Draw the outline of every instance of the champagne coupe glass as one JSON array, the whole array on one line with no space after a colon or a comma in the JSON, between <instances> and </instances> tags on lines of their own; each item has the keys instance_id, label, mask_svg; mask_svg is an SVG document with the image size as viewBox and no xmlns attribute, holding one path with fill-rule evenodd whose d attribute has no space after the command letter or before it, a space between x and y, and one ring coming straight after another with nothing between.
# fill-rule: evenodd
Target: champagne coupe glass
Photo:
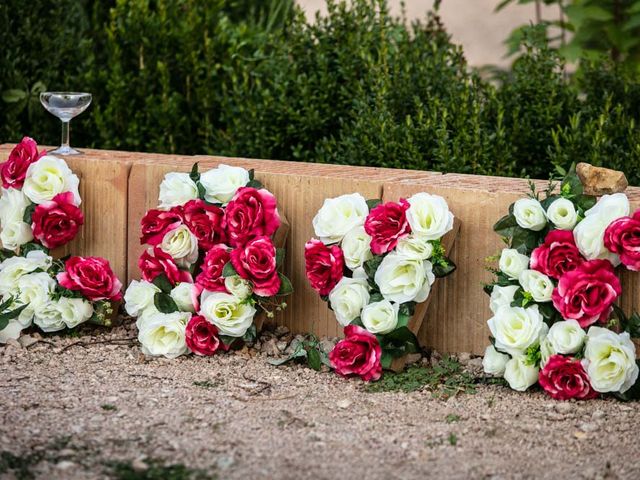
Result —
<instances>
[{"instance_id":1,"label":"champagne coupe glass","mask_svg":"<svg viewBox=\"0 0 640 480\"><path fill-rule=\"evenodd\" d=\"M49 153L63 155L71 155L83 153L70 147L69 142L70 120L84 111L90 104L93 96L89 93L75 92L44 92L40 94L40 101L47 111L57 117L62 121L62 136L61 147Z\"/></svg>"}]
</instances>

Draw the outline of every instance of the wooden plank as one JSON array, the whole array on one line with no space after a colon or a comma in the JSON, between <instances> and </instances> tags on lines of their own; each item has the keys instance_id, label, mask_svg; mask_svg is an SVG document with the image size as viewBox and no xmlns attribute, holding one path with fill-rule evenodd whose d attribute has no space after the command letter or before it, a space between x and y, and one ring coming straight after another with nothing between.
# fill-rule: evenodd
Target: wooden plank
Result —
<instances>
[{"instance_id":1,"label":"wooden plank","mask_svg":"<svg viewBox=\"0 0 640 480\"><path fill-rule=\"evenodd\" d=\"M442 352L467 352L482 354L487 344L489 333L486 322L490 318L489 297L482 291L482 284L492 281L492 274L486 270L486 259L499 253L503 246L501 239L493 231L493 224L506 213L509 205L529 192L528 181L521 179L453 174L446 174L439 177L385 183L383 198L394 199L409 196L420 191L441 195L446 199L452 212L461 220L461 228L450 256L459 268L455 273L441 280L418 336L422 344ZM640 279L638 273L624 272L622 276L624 295L620 298L625 311L640 310ZM640 188L632 187L626 192L632 202L632 209L640 208ZM534 181L539 189L545 188L547 181Z\"/></svg>"}]
</instances>

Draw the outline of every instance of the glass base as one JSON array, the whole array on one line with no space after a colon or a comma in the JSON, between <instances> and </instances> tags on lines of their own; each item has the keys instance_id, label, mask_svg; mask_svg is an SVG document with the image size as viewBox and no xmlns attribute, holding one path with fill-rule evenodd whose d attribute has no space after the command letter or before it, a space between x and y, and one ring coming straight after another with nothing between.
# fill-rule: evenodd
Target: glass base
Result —
<instances>
[{"instance_id":1,"label":"glass base","mask_svg":"<svg viewBox=\"0 0 640 480\"><path fill-rule=\"evenodd\" d=\"M62 146L54 150L46 153L49 153L47 154L60 155L77 155L82 154L82 152L72 148L69 146Z\"/></svg>"}]
</instances>

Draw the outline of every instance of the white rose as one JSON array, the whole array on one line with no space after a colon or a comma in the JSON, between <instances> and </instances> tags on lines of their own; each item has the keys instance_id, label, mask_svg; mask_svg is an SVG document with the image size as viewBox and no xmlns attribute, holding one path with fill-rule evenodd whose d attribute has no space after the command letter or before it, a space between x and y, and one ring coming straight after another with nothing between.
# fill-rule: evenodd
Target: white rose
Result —
<instances>
[{"instance_id":1,"label":"white rose","mask_svg":"<svg viewBox=\"0 0 640 480\"><path fill-rule=\"evenodd\" d=\"M572 230L578 221L578 215L575 209L573 202L565 198L560 198L551 203L547 210L547 218L554 224L556 228L563 230Z\"/></svg>"},{"instance_id":2,"label":"white rose","mask_svg":"<svg viewBox=\"0 0 640 480\"><path fill-rule=\"evenodd\" d=\"M227 291L236 297L241 300L245 300L251 296L253 292L251 283L247 280L243 279L238 275L234 275L225 278L225 287Z\"/></svg>"},{"instance_id":3,"label":"white rose","mask_svg":"<svg viewBox=\"0 0 640 480\"><path fill-rule=\"evenodd\" d=\"M585 217L596 215L600 215L606 217L611 222L619 218L629 215L630 209L630 205L627 196L623 193L616 193L609 195L603 195L592 208L585 212Z\"/></svg>"},{"instance_id":4,"label":"white rose","mask_svg":"<svg viewBox=\"0 0 640 480\"><path fill-rule=\"evenodd\" d=\"M48 256L44 251L38 250L34 250L28 253L26 257L18 256L11 257L0 263L0 295L4 296L9 295L17 296L17 282L21 277L38 269L48 270L52 264L52 257Z\"/></svg>"},{"instance_id":5,"label":"white rose","mask_svg":"<svg viewBox=\"0 0 640 480\"><path fill-rule=\"evenodd\" d=\"M194 284L186 282L181 282L171 290L170 295L180 310L195 313L194 299L196 295Z\"/></svg>"},{"instance_id":6,"label":"white rose","mask_svg":"<svg viewBox=\"0 0 640 480\"><path fill-rule=\"evenodd\" d=\"M82 298L68 298L62 297L57 303L57 309L59 310L62 320L67 328L73 328L80 324L85 322L91 318L94 312L94 309L92 303Z\"/></svg>"},{"instance_id":7,"label":"white rose","mask_svg":"<svg viewBox=\"0 0 640 480\"><path fill-rule=\"evenodd\" d=\"M393 252L384 257L377 270L374 279L385 299L399 304L414 301L419 303L425 301L429 295L431 286L435 280L431 262L409 258L397 252Z\"/></svg>"},{"instance_id":8,"label":"white rose","mask_svg":"<svg viewBox=\"0 0 640 480\"><path fill-rule=\"evenodd\" d=\"M539 201L531 198L524 198L516 201L513 209L513 213L519 226L525 229L536 231L542 230L547 225L547 219L545 211Z\"/></svg>"},{"instance_id":9,"label":"white rose","mask_svg":"<svg viewBox=\"0 0 640 480\"><path fill-rule=\"evenodd\" d=\"M501 306L510 306L514 299L515 293L519 288L517 285L501 286L497 285L493 287L490 298L490 308L494 315Z\"/></svg>"},{"instance_id":10,"label":"white rose","mask_svg":"<svg viewBox=\"0 0 640 480\"><path fill-rule=\"evenodd\" d=\"M522 355L528 347L539 341L541 335L544 331L544 325L543 318L538 309L537 305L526 308L504 306L499 308L495 315L488 322L489 327L492 334L495 339L495 345L498 350L506 352L513 356Z\"/></svg>"},{"instance_id":11,"label":"white rose","mask_svg":"<svg viewBox=\"0 0 640 480\"><path fill-rule=\"evenodd\" d=\"M22 191L14 188L6 189L2 188L0 200L0 225L3 227L12 223L18 222L22 222L26 208L30 203L29 199L24 194Z\"/></svg>"},{"instance_id":12,"label":"white rose","mask_svg":"<svg viewBox=\"0 0 640 480\"><path fill-rule=\"evenodd\" d=\"M160 186L159 195L159 204L160 208L168 209L175 206L185 205L188 201L198 199L198 189L196 184L187 173L170 172L166 174Z\"/></svg>"},{"instance_id":13,"label":"white rose","mask_svg":"<svg viewBox=\"0 0 640 480\"><path fill-rule=\"evenodd\" d=\"M191 314L187 312L175 312L169 314L159 313L146 317L138 323L138 340L142 346L142 352L146 355L163 356L167 358L175 358L188 352L185 340L186 325L191 318Z\"/></svg>"},{"instance_id":14,"label":"white rose","mask_svg":"<svg viewBox=\"0 0 640 480\"><path fill-rule=\"evenodd\" d=\"M160 292L159 288L150 282L133 280L127 289L124 296L125 304L125 309L128 314L134 317L140 316L145 310L153 306L155 309L154 299L156 293Z\"/></svg>"},{"instance_id":15,"label":"white rose","mask_svg":"<svg viewBox=\"0 0 640 480\"><path fill-rule=\"evenodd\" d=\"M35 310L34 314L33 321L39 328L48 333L63 330L66 326L62 318L61 312L57 306L57 302L49 301Z\"/></svg>"},{"instance_id":16,"label":"white rose","mask_svg":"<svg viewBox=\"0 0 640 480\"><path fill-rule=\"evenodd\" d=\"M517 391L524 391L537 382L539 375L539 368L534 366L528 365L526 357L522 356L517 356L510 359L505 366L504 378L508 383L511 388Z\"/></svg>"},{"instance_id":17,"label":"white rose","mask_svg":"<svg viewBox=\"0 0 640 480\"><path fill-rule=\"evenodd\" d=\"M201 307L200 314L217 327L222 335L226 335L234 337L242 337L252 324L255 315L257 311L250 303L244 302L232 295L225 293L204 291L201 298Z\"/></svg>"},{"instance_id":18,"label":"white rose","mask_svg":"<svg viewBox=\"0 0 640 480\"><path fill-rule=\"evenodd\" d=\"M546 338L553 353L554 354L574 354L581 350L587 335L576 320L571 319L557 322L552 325Z\"/></svg>"},{"instance_id":19,"label":"white rose","mask_svg":"<svg viewBox=\"0 0 640 480\"><path fill-rule=\"evenodd\" d=\"M3 248L13 251L17 250L21 246L33 240L33 232L30 225L21 221L17 221L4 226L0 235L0 240L2 243Z\"/></svg>"},{"instance_id":20,"label":"white rose","mask_svg":"<svg viewBox=\"0 0 640 480\"><path fill-rule=\"evenodd\" d=\"M25 325L16 318L9 321L7 325L4 329L0 330L0 344L5 344L9 340L17 340L20 336L23 329L27 328L30 324L30 322Z\"/></svg>"},{"instance_id":21,"label":"white rose","mask_svg":"<svg viewBox=\"0 0 640 480\"><path fill-rule=\"evenodd\" d=\"M511 279L518 280L520 275L529 265L529 257L520 253L515 249L503 249L499 261L499 269Z\"/></svg>"},{"instance_id":22,"label":"white rose","mask_svg":"<svg viewBox=\"0 0 640 480\"><path fill-rule=\"evenodd\" d=\"M329 301L334 312L338 322L343 326L347 326L360 315L363 308L368 304L370 299L368 280L361 278L351 278L343 277L329 293Z\"/></svg>"},{"instance_id":23,"label":"white rose","mask_svg":"<svg viewBox=\"0 0 640 480\"><path fill-rule=\"evenodd\" d=\"M483 367L485 373L496 376L503 376L505 371L505 367L510 358L509 356L497 351L493 345L489 345L485 351L482 363Z\"/></svg>"},{"instance_id":24,"label":"white rose","mask_svg":"<svg viewBox=\"0 0 640 480\"><path fill-rule=\"evenodd\" d=\"M200 182L205 189L205 199L211 203L227 204L234 196L238 188L246 186L250 182L249 173L246 169L239 167L234 167L222 164L217 168L207 171L201 175Z\"/></svg>"},{"instance_id":25,"label":"white rose","mask_svg":"<svg viewBox=\"0 0 640 480\"><path fill-rule=\"evenodd\" d=\"M353 270L362 266L365 262L373 257L373 255L370 249L371 238L365 231L364 227L360 225L348 231L343 238L341 246L343 253L345 263L348 268Z\"/></svg>"},{"instance_id":26,"label":"white rose","mask_svg":"<svg viewBox=\"0 0 640 480\"><path fill-rule=\"evenodd\" d=\"M550 357L556 354L550 341L548 337L545 337L540 343L540 347L541 359L540 368L544 368Z\"/></svg>"},{"instance_id":27,"label":"white rose","mask_svg":"<svg viewBox=\"0 0 640 480\"><path fill-rule=\"evenodd\" d=\"M635 360L635 347L627 332L617 334L605 328L597 327L591 327L588 331L584 356L586 364L586 370L593 388L600 393L620 391L622 394L634 385L638 378L638 367Z\"/></svg>"},{"instance_id":28,"label":"white rose","mask_svg":"<svg viewBox=\"0 0 640 480\"><path fill-rule=\"evenodd\" d=\"M41 310L50 302L50 298L55 289L56 283L47 273L41 272L23 275L18 281L17 286L19 294L17 300L17 305L28 305L21 313L19 317L22 322L30 322L35 312Z\"/></svg>"},{"instance_id":29,"label":"white rose","mask_svg":"<svg viewBox=\"0 0 640 480\"><path fill-rule=\"evenodd\" d=\"M428 240L436 240L440 238L453 228L454 216L450 211L446 200L440 196L421 192L414 195L407 200L410 206L406 213L408 222L411 227L413 235L418 237L422 237Z\"/></svg>"},{"instance_id":30,"label":"white rose","mask_svg":"<svg viewBox=\"0 0 640 480\"><path fill-rule=\"evenodd\" d=\"M534 270L526 269L519 275L519 283L526 292L530 293L536 302L546 302L551 301L552 294L554 289L553 281L546 275Z\"/></svg>"},{"instance_id":31,"label":"white rose","mask_svg":"<svg viewBox=\"0 0 640 480\"><path fill-rule=\"evenodd\" d=\"M396 252L397 252L411 258L415 258L421 260L427 260L432 256L434 248L431 242L424 237L411 235L400 240L399 241L396 247Z\"/></svg>"},{"instance_id":32,"label":"white rose","mask_svg":"<svg viewBox=\"0 0 640 480\"><path fill-rule=\"evenodd\" d=\"M74 198L74 203L76 206L80 205L81 201L78 189L79 183L78 177L73 173L64 160L58 158L50 155L46 155L28 167L23 188L23 192L33 203L40 204L52 200L58 193L71 192Z\"/></svg>"},{"instance_id":33,"label":"white rose","mask_svg":"<svg viewBox=\"0 0 640 480\"><path fill-rule=\"evenodd\" d=\"M166 253L170 255L175 260L177 265L183 267L188 267L196 261L198 257L198 244L197 239L185 224L180 226L166 233L162 241L159 246Z\"/></svg>"},{"instance_id":34,"label":"white rose","mask_svg":"<svg viewBox=\"0 0 640 480\"><path fill-rule=\"evenodd\" d=\"M398 321L399 304L389 302L387 299L382 301L370 303L363 308L361 314L361 319L364 326L369 332L376 334L385 334L391 332L396 328Z\"/></svg>"},{"instance_id":35,"label":"white rose","mask_svg":"<svg viewBox=\"0 0 640 480\"><path fill-rule=\"evenodd\" d=\"M363 226L369 211L366 201L359 193L354 193L340 196L335 198L325 199L324 203L312 221L315 234L323 243L328 244L340 242L348 232L359 226Z\"/></svg>"}]
</instances>

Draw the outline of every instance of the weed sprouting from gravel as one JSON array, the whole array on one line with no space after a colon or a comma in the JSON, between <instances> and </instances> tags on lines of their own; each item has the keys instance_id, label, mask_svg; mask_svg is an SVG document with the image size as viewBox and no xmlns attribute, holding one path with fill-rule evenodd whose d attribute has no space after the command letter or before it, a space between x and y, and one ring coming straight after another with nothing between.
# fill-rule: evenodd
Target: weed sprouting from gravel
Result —
<instances>
[{"instance_id":1,"label":"weed sprouting from gravel","mask_svg":"<svg viewBox=\"0 0 640 480\"><path fill-rule=\"evenodd\" d=\"M367 385L364 389L368 392L412 392L426 388L432 391L433 398L445 399L460 393L466 393L471 394L476 392L474 377L469 373L464 371L462 366L457 360L446 357L433 366L412 366L400 373L386 372L381 380Z\"/></svg>"},{"instance_id":2,"label":"weed sprouting from gravel","mask_svg":"<svg viewBox=\"0 0 640 480\"><path fill-rule=\"evenodd\" d=\"M451 433L448 438L448 441L451 446L453 446L457 445L458 439L457 435L453 433Z\"/></svg>"},{"instance_id":3,"label":"weed sprouting from gravel","mask_svg":"<svg viewBox=\"0 0 640 480\"><path fill-rule=\"evenodd\" d=\"M131 462L118 462L110 463L111 475L118 480L216 480L218 475L210 474L202 470L191 469L182 464L177 464L165 465L162 461L158 460L149 459L145 461L147 468L143 469L136 468Z\"/></svg>"},{"instance_id":4,"label":"weed sprouting from gravel","mask_svg":"<svg viewBox=\"0 0 640 480\"><path fill-rule=\"evenodd\" d=\"M454 423L460 421L461 417L459 415L455 414L450 414L445 417L445 421L448 423Z\"/></svg>"},{"instance_id":5,"label":"weed sprouting from gravel","mask_svg":"<svg viewBox=\"0 0 640 480\"><path fill-rule=\"evenodd\" d=\"M111 404L104 404L100 406L102 407L101 408L106 411L113 411L117 410L117 407L115 405Z\"/></svg>"},{"instance_id":6,"label":"weed sprouting from gravel","mask_svg":"<svg viewBox=\"0 0 640 480\"><path fill-rule=\"evenodd\" d=\"M34 474L31 470L32 467L36 465L42 460L44 456L43 452L37 452L24 455L14 455L13 453L6 451L2 451L0 454L0 476L12 472L17 480L29 480L35 478Z\"/></svg>"},{"instance_id":7,"label":"weed sprouting from gravel","mask_svg":"<svg viewBox=\"0 0 640 480\"><path fill-rule=\"evenodd\" d=\"M216 381L205 380L203 381L194 381L193 384L195 386L207 389L215 388L221 385L221 382L216 380Z\"/></svg>"}]
</instances>

